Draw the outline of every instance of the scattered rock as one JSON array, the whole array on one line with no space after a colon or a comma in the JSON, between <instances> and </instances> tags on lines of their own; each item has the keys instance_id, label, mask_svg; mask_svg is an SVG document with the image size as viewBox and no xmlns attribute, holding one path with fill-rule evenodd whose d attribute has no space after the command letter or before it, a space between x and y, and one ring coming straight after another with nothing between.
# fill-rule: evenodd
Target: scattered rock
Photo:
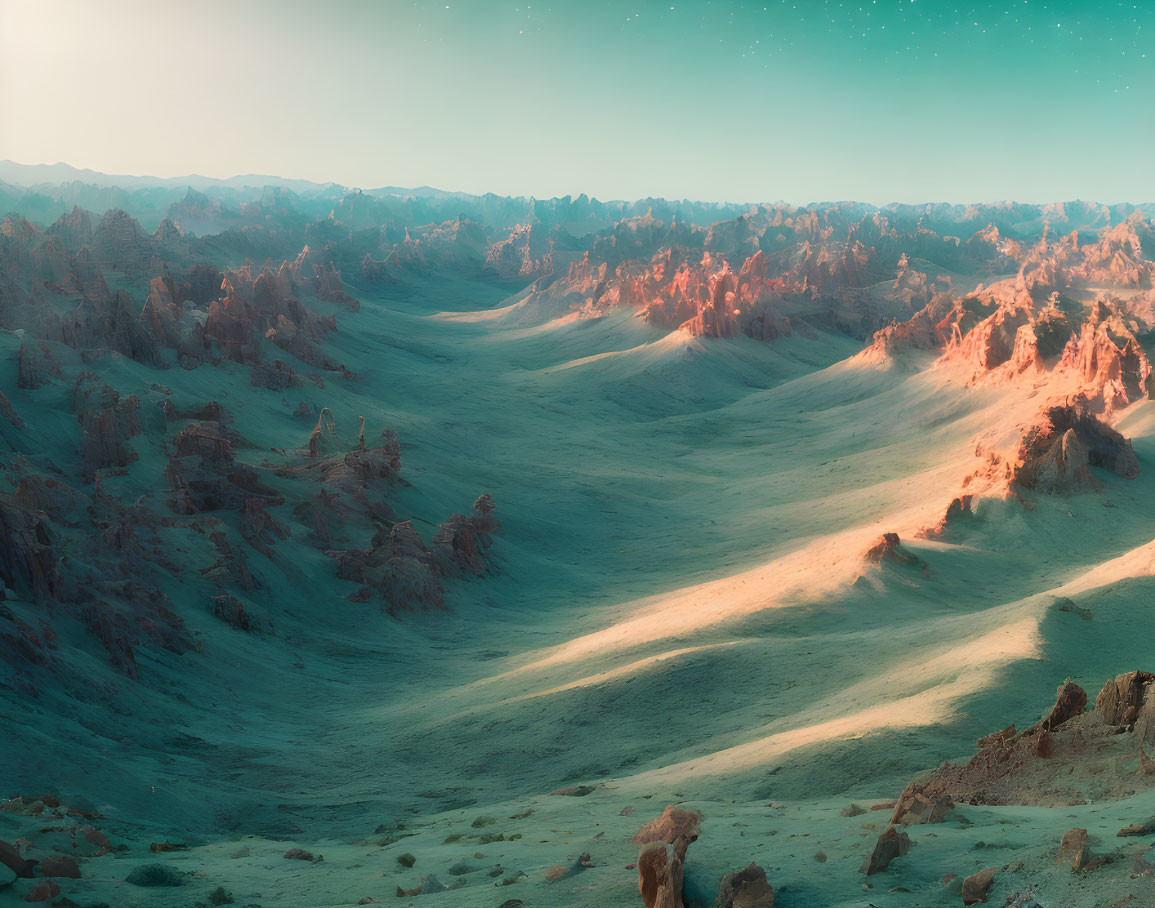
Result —
<instances>
[{"instance_id":1,"label":"scattered rock","mask_svg":"<svg viewBox=\"0 0 1155 908\"><path fill-rule=\"evenodd\" d=\"M567 879L576 875L591 866L592 860L590 853L583 853L568 867L563 869L563 872L555 879Z\"/></svg>"},{"instance_id":2,"label":"scattered rock","mask_svg":"<svg viewBox=\"0 0 1155 908\"><path fill-rule=\"evenodd\" d=\"M632 841L636 845L643 846L652 842L661 842L675 845L679 857L683 860L689 845L698 838L700 831L701 813L685 810L669 805L664 810L661 816L643 825L635 835Z\"/></svg>"},{"instance_id":3,"label":"scattered rock","mask_svg":"<svg viewBox=\"0 0 1155 908\"><path fill-rule=\"evenodd\" d=\"M24 858L17 847L6 842L0 840L0 863L12 870L18 878L34 878L37 862Z\"/></svg>"},{"instance_id":4,"label":"scattered rock","mask_svg":"<svg viewBox=\"0 0 1155 908\"><path fill-rule=\"evenodd\" d=\"M1059 611L1072 614L1084 620L1093 620L1093 616L1090 609L1078 606L1070 598L1061 597L1056 599L1056 606Z\"/></svg>"},{"instance_id":5,"label":"scattered rock","mask_svg":"<svg viewBox=\"0 0 1155 908\"><path fill-rule=\"evenodd\" d=\"M965 878L962 884L962 896L964 905L971 905L986 902L989 888L996 874L995 868L985 868Z\"/></svg>"},{"instance_id":6,"label":"scattered rock","mask_svg":"<svg viewBox=\"0 0 1155 908\"><path fill-rule=\"evenodd\" d=\"M774 908L774 892L767 880L765 871L754 862L742 870L729 872L723 877L713 908Z\"/></svg>"},{"instance_id":7,"label":"scattered rock","mask_svg":"<svg viewBox=\"0 0 1155 908\"><path fill-rule=\"evenodd\" d=\"M863 558L866 562L881 563L884 559L894 563L904 565L916 563L920 560L902 549L900 544L901 540L897 533L887 532L882 535L871 548L864 553Z\"/></svg>"},{"instance_id":8,"label":"scattered rock","mask_svg":"<svg viewBox=\"0 0 1155 908\"><path fill-rule=\"evenodd\" d=\"M914 783L907 787L897 801L891 821L892 824L912 825L943 822L948 814L955 806L953 799L946 793L928 797L920 784Z\"/></svg>"},{"instance_id":9,"label":"scattered rock","mask_svg":"<svg viewBox=\"0 0 1155 908\"><path fill-rule=\"evenodd\" d=\"M1155 834L1155 816L1143 823L1130 825L1119 830L1116 837L1141 836Z\"/></svg>"},{"instance_id":10,"label":"scattered rock","mask_svg":"<svg viewBox=\"0 0 1155 908\"><path fill-rule=\"evenodd\" d=\"M911 842L906 832L899 833L893 826L889 826L879 837L871 854L866 859L860 869L860 873L865 873L868 877L877 873L886 871L892 860L907 855Z\"/></svg>"},{"instance_id":11,"label":"scattered rock","mask_svg":"<svg viewBox=\"0 0 1155 908\"><path fill-rule=\"evenodd\" d=\"M1088 841L1088 833L1086 829L1080 828L1072 828L1063 835L1060 846L1055 858L1056 864L1075 859L1073 858Z\"/></svg>"},{"instance_id":12,"label":"scattered rock","mask_svg":"<svg viewBox=\"0 0 1155 908\"><path fill-rule=\"evenodd\" d=\"M149 851L155 853L163 853L177 851L183 851L188 850L188 845L183 843L172 843L167 840L161 843L151 843Z\"/></svg>"},{"instance_id":13,"label":"scattered rock","mask_svg":"<svg viewBox=\"0 0 1155 908\"><path fill-rule=\"evenodd\" d=\"M643 825L633 839L633 843L642 847L638 860L639 888L646 908L682 908L682 889L685 857L689 846L699 837L702 814L668 805L659 817Z\"/></svg>"},{"instance_id":14,"label":"scattered rock","mask_svg":"<svg viewBox=\"0 0 1155 908\"><path fill-rule=\"evenodd\" d=\"M1072 864L1072 869L1076 872L1085 872L1110 863L1114 861L1114 856L1108 855L1094 855L1088 845L1083 845L1076 851Z\"/></svg>"},{"instance_id":15,"label":"scattered rock","mask_svg":"<svg viewBox=\"0 0 1155 908\"><path fill-rule=\"evenodd\" d=\"M637 867L639 876L639 888L645 908L684 908L681 896L683 877L683 862L678 859L671 846L658 840L645 845L639 856Z\"/></svg>"},{"instance_id":16,"label":"scattered rock","mask_svg":"<svg viewBox=\"0 0 1155 908\"><path fill-rule=\"evenodd\" d=\"M396 859L398 864L406 868L412 868L416 862L415 856L409 853L400 854Z\"/></svg>"}]
</instances>

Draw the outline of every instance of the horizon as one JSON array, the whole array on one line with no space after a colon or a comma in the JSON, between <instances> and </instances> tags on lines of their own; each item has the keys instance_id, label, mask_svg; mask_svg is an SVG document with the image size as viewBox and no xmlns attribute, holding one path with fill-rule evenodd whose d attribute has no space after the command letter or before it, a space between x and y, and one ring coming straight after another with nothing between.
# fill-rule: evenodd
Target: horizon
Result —
<instances>
[{"instance_id":1,"label":"horizon","mask_svg":"<svg viewBox=\"0 0 1155 908\"><path fill-rule=\"evenodd\" d=\"M316 181L302 177L260 172L236 173L225 176L214 176L202 173L186 173L167 176L154 173L110 173L59 161L31 164L0 158L0 164L28 168L67 167L79 173L89 173L109 179L152 180L169 184L176 190L185 184L187 190L204 193L205 189L181 182L185 180L202 180L209 184L220 185L252 177L290 183L307 183L320 187L330 186L353 192L375 193L385 190L403 190L409 192L429 191L451 195L478 197L491 194L513 199L545 200L586 196L590 200L605 204L642 202L648 200L722 206L769 206L784 205L797 208L845 204L865 205L881 210L896 207L917 207L928 205L972 206L1089 204L1107 207L1128 206L1139 208L1155 204L1155 198L1145 199L1054 198L1040 199L1002 198L957 200L943 198L902 201L873 202L857 198L833 198L796 201L785 199L740 200L670 196L603 197L587 192L569 192L548 196L536 196L530 193L498 193L474 192L431 185L403 186L399 184L386 183L370 186L351 185L334 181ZM47 179L36 183L9 183L22 188L62 185L62 181ZM272 183L246 184L246 188L256 189L277 184ZM108 182L109 187L128 188L113 182ZM7 182L0 176L0 183Z\"/></svg>"},{"instance_id":2,"label":"horizon","mask_svg":"<svg viewBox=\"0 0 1155 908\"><path fill-rule=\"evenodd\" d=\"M1022 200L1154 198L1155 179L1142 168L1105 167L1100 145L1061 134L1060 123L1089 136L1114 135L1125 122L1129 149L1155 143L1155 81L1150 76L1155 10L1124 4L1088 10L1073 2L977 3L965 12L938 0L891 0L859 7L778 3L640 2L625 17L620 4L384 3L336 0L321 20L300 3L201 4L196 12L129 0L97 5L68 0L49 11L31 0L10 0L0 12L0 119L11 126L0 139L0 159L61 162L85 136L84 168L115 174L300 174L297 179L351 186L445 186L469 194L559 197L575 186L600 199L853 199L877 205L948 199ZM198 66L205 55L234 62L230 67ZM126 128L138 111L147 114L146 129ZM113 42L133 53L105 54ZM31 72L37 91L21 90Z\"/></svg>"}]
</instances>

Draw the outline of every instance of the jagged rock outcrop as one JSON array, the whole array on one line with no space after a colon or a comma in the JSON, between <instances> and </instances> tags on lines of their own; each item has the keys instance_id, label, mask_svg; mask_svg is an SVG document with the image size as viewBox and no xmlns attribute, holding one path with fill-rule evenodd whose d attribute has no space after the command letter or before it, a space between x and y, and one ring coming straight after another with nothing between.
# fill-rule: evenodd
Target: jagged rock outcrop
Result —
<instances>
[{"instance_id":1,"label":"jagged rock outcrop","mask_svg":"<svg viewBox=\"0 0 1155 908\"><path fill-rule=\"evenodd\" d=\"M262 633L262 624L260 620L249 613L242 602L234 596L227 594L221 594L213 597L211 609L213 615L235 629L249 633Z\"/></svg>"},{"instance_id":2,"label":"jagged rock outcrop","mask_svg":"<svg viewBox=\"0 0 1155 908\"><path fill-rule=\"evenodd\" d=\"M902 793L896 803L891 820L891 825L913 825L930 824L943 822L954 808L954 800L947 794L928 795L923 790L923 786L917 783L912 783Z\"/></svg>"},{"instance_id":3,"label":"jagged rock outcrop","mask_svg":"<svg viewBox=\"0 0 1155 908\"><path fill-rule=\"evenodd\" d=\"M18 352L17 387L26 390L32 390L43 386L52 378L61 379L62 369L49 346L26 339L22 339Z\"/></svg>"},{"instance_id":4,"label":"jagged rock outcrop","mask_svg":"<svg viewBox=\"0 0 1155 908\"><path fill-rule=\"evenodd\" d=\"M410 521L403 521L376 535L368 551L342 551L330 553L338 560L337 576L342 579L351 580L377 591L385 600L392 611L420 608L444 608L443 590L435 566L435 559Z\"/></svg>"},{"instance_id":5,"label":"jagged rock outcrop","mask_svg":"<svg viewBox=\"0 0 1155 908\"><path fill-rule=\"evenodd\" d=\"M86 249L86 259L99 267L140 273L151 269L157 249L155 239L144 231L140 224L126 212L120 209L112 209L106 213L94 231Z\"/></svg>"},{"instance_id":6,"label":"jagged rock outcrop","mask_svg":"<svg viewBox=\"0 0 1155 908\"><path fill-rule=\"evenodd\" d=\"M91 242L93 235L92 212L74 205L70 212L61 216L45 231L46 235L59 237L66 249L75 251L80 249Z\"/></svg>"},{"instance_id":7,"label":"jagged rock outcrop","mask_svg":"<svg viewBox=\"0 0 1155 908\"><path fill-rule=\"evenodd\" d=\"M683 908L682 887L685 859L689 847L699 836L702 817L697 812L680 809L671 805L666 807L661 816L643 825L633 839L633 843L641 848L638 860L639 887L645 908Z\"/></svg>"},{"instance_id":8,"label":"jagged rock outcrop","mask_svg":"<svg viewBox=\"0 0 1155 908\"><path fill-rule=\"evenodd\" d=\"M917 563L918 559L902 548L900 538L897 533L886 532L863 555L863 560L869 563L880 563L885 560L902 565Z\"/></svg>"},{"instance_id":9,"label":"jagged rock outcrop","mask_svg":"<svg viewBox=\"0 0 1155 908\"><path fill-rule=\"evenodd\" d=\"M73 313L61 321L61 338L65 344L79 350L101 349L114 351L142 363L156 366L160 362L156 342L138 316L139 310L131 295L122 290L113 295L109 293L85 293Z\"/></svg>"},{"instance_id":10,"label":"jagged rock outcrop","mask_svg":"<svg viewBox=\"0 0 1155 908\"><path fill-rule=\"evenodd\" d=\"M1094 709L1095 720L1104 725L1134 729L1146 743L1155 743L1155 674L1142 671L1131 671L1106 682L1096 698Z\"/></svg>"},{"instance_id":11,"label":"jagged rock outcrop","mask_svg":"<svg viewBox=\"0 0 1155 908\"><path fill-rule=\"evenodd\" d=\"M487 271L492 271L502 280L527 279L536 279L552 273L554 269L553 252L554 241L539 227L532 225L519 225L514 227L508 236L493 243L490 248L483 267Z\"/></svg>"},{"instance_id":12,"label":"jagged rock outcrop","mask_svg":"<svg viewBox=\"0 0 1155 908\"><path fill-rule=\"evenodd\" d=\"M121 401L120 393L86 371L78 376L73 395L73 410L81 427L80 457L86 475L91 477L103 468L124 468L137 459L139 455L126 443L140 432L137 416L140 406L139 401L133 394Z\"/></svg>"},{"instance_id":13,"label":"jagged rock outcrop","mask_svg":"<svg viewBox=\"0 0 1155 908\"><path fill-rule=\"evenodd\" d=\"M1066 494L1082 491L1102 491L1090 469L1091 465L1105 469L1130 480L1138 475L1139 465L1129 441L1101 420L1081 407L1068 405L1048 408L1044 423L1028 431L1022 442L1014 472L1014 482L1021 487L1049 494Z\"/></svg>"},{"instance_id":14,"label":"jagged rock outcrop","mask_svg":"<svg viewBox=\"0 0 1155 908\"><path fill-rule=\"evenodd\" d=\"M483 575L490 569L484 556L498 527L493 499L487 493L475 500L473 516L454 514L438 527L428 547L411 520L398 521L381 494L400 481L401 447L396 433L385 428L376 447L365 447L363 420L356 449L343 453L327 451L334 443L335 424L327 411L322 411L310 441L310 459L303 466L281 471L281 475L319 480L321 488L316 496L294 508L294 515L311 526L310 538L336 560L338 577L363 585L357 601L367 601L374 591L382 597L390 613L415 608L444 608L443 579ZM346 541L351 518L370 521L377 527L368 549L338 548L334 544Z\"/></svg>"},{"instance_id":15,"label":"jagged rock outcrop","mask_svg":"<svg viewBox=\"0 0 1155 908\"><path fill-rule=\"evenodd\" d=\"M418 228L405 227L403 240L392 245L384 259L385 267L391 271L423 271L442 270L465 272L479 272L488 257L490 244L481 225L471 219L459 217L454 220Z\"/></svg>"},{"instance_id":16,"label":"jagged rock outcrop","mask_svg":"<svg viewBox=\"0 0 1155 908\"><path fill-rule=\"evenodd\" d=\"M59 585L58 567L52 534L42 512L26 505L16 496L0 496L0 568L4 589L13 590L26 597L41 601L56 595Z\"/></svg>"},{"instance_id":17,"label":"jagged rock outcrop","mask_svg":"<svg viewBox=\"0 0 1155 908\"><path fill-rule=\"evenodd\" d=\"M303 289L318 299L343 305L355 312L360 311L360 302L348 293L341 278L341 274L329 255L325 251L306 245L294 261L288 264L288 273L295 289Z\"/></svg>"},{"instance_id":18,"label":"jagged rock outcrop","mask_svg":"<svg viewBox=\"0 0 1155 908\"><path fill-rule=\"evenodd\" d=\"M243 441L239 434L217 422L189 422L172 440L169 461L163 473L173 491L171 506L179 514L192 514L220 510L245 512L271 504L279 504L283 499L276 491L261 481L255 469L235 462L235 446Z\"/></svg>"},{"instance_id":19,"label":"jagged rock outcrop","mask_svg":"<svg viewBox=\"0 0 1155 908\"><path fill-rule=\"evenodd\" d=\"M905 789L896 806L894 822L933 822L946 816L949 804L1063 806L1132 793L1137 788L1155 784L1155 773L1142 748L1155 745L1155 674L1133 670L1105 683L1093 710L1086 710L1087 694L1078 684L1068 681L1058 687L1055 703L1049 714L1021 733L1013 725L978 740L978 752L965 764L944 763L929 775ZM1118 772L1119 765L1139 755L1139 774Z\"/></svg>"}]
</instances>

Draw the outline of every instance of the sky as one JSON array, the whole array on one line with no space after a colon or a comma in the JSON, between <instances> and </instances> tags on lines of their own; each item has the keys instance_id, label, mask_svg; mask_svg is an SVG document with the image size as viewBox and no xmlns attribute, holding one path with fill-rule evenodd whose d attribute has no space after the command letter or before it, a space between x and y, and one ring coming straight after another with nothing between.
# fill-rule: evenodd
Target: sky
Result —
<instances>
[{"instance_id":1,"label":"sky","mask_svg":"<svg viewBox=\"0 0 1155 908\"><path fill-rule=\"evenodd\" d=\"M1155 0L1019 0L1004 3L928 0L815 0L612 2L605 0L324 0L203 0L193 3L141 0L0 0L0 158L26 163L67 163L108 173L227 176L250 172L334 182L368 189L388 185L545 197L584 192L604 199L654 196L737 202L1068 200L1155 202Z\"/></svg>"}]
</instances>

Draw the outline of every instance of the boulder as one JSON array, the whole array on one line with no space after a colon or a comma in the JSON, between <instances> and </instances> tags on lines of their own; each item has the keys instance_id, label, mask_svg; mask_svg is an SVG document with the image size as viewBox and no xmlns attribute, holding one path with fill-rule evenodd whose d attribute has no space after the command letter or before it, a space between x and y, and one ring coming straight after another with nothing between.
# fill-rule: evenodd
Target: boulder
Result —
<instances>
[{"instance_id":1,"label":"boulder","mask_svg":"<svg viewBox=\"0 0 1155 908\"><path fill-rule=\"evenodd\" d=\"M653 841L643 847L638 859L639 888L645 908L683 908L684 904L682 897L683 863L677 856L671 845L658 841Z\"/></svg>"},{"instance_id":2,"label":"boulder","mask_svg":"<svg viewBox=\"0 0 1155 908\"><path fill-rule=\"evenodd\" d=\"M913 825L943 822L955 805L953 799L947 794L927 795L918 783L912 783L903 792L897 801L891 821L892 825Z\"/></svg>"},{"instance_id":3,"label":"boulder","mask_svg":"<svg viewBox=\"0 0 1155 908\"><path fill-rule=\"evenodd\" d=\"M34 878L35 870L38 862L24 858L16 846L0 840L0 863L9 869L18 878Z\"/></svg>"},{"instance_id":4,"label":"boulder","mask_svg":"<svg viewBox=\"0 0 1155 908\"><path fill-rule=\"evenodd\" d=\"M1087 829L1079 828L1072 828L1063 835L1055 860L1056 863L1063 863L1072 861L1076 855L1087 843L1089 837Z\"/></svg>"},{"instance_id":5,"label":"boulder","mask_svg":"<svg viewBox=\"0 0 1155 908\"><path fill-rule=\"evenodd\" d=\"M989 888L996 874L995 868L986 868L964 878L962 886L963 905L971 905L986 902Z\"/></svg>"},{"instance_id":6,"label":"boulder","mask_svg":"<svg viewBox=\"0 0 1155 908\"><path fill-rule=\"evenodd\" d=\"M700 833L701 814L695 811L685 810L669 804L659 817L643 825L633 837L633 844L641 846L654 842L661 842L673 845L679 858L683 860L689 845L697 839Z\"/></svg>"},{"instance_id":7,"label":"boulder","mask_svg":"<svg viewBox=\"0 0 1155 908\"><path fill-rule=\"evenodd\" d=\"M643 825L633 839L634 844L641 846L637 867L639 875L639 888L646 908L683 908L682 890L685 858L689 845L699 837L701 814L668 805L659 817Z\"/></svg>"},{"instance_id":8,"label":"boulder","mask_svg":"<svg viewBox=\"0 0 1155 908\"><path fill-rule=\"evenodd\" d=\"M1138 836L1145 836L1155 834L1155 816L1144 822L1130 825L1119 830L1117 837Z\"/></svg>"},{"instance_id":9,"label":"boulder","mask_svg":"<svg viewBox=\"0 0 1155 908\"><path fill-rule=\"evenodd\" d=\"M911 843L908 834L904 832L899 833L892 824L879 837L872 852L865 860L859 872L869 876L886 871L892 861L907 854Z\"/></svg>"},{"instance_id":10,"label":"boulder","mask_svg":"<svg viewBox=\"0 0 1155 908\"><path fill-rule=\"evenodd\" d=\"M723 877L713 908L774 908L774 892L767 880L765 871L754 862L742 870L730 872Z\"/></svg>"},{"instance_id":11,"label":"boulder","mask_svg":"<svg viewBox=\"0 0 1155 908\"><path fill-rule=\"evenodd\" d=\"M900 547L900 538L897 533L886 532L864 553L863 560L873 563L880 563L885 559L900 564L908 564L918 559L916 559L902 551Z\"/></svg>"}]
</instances>

